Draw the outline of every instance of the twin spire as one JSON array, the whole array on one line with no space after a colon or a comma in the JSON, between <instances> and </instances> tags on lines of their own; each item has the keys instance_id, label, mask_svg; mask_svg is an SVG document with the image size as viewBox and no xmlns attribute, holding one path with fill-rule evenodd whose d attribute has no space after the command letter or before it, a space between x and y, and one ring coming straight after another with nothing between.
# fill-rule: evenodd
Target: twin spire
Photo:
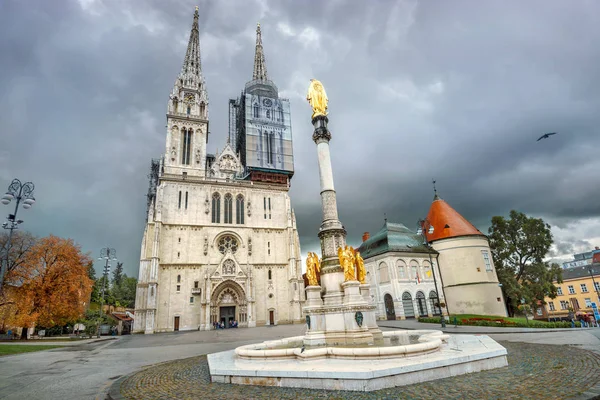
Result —
<instances>
[{"instance_id":1,"label":"twin spire","mask_svg":"<svg viewBox=\"0 0 600 400\"><path fill-rule=\"evenodd\" d=\"M268 80L264 53L263 49L261 32L260 25L258 22L256 32L256 41L255 54L254 65L253 76L252 80Z\"/></svg>"},{"instance_id":2,"label":"twin spire","mask_svg":"<svg viewBox=\"0 0 600 400\"><path fill-rule=\"evenodd\" d=\"M184 86L200 89L203 84L200 55L199 32L198 22L199 14L198 7L196 6L194 17L186 54L179 78L183 83ZM253 76L252 80L268 81L268 76L262 42L260 23L258 23L256 30L256 41Z\"/></svg>"},{"instance_id":3,"label":"twin spire","mask_svg":"<svg viewBox=\"0 0 600 400\"><path fill-rule=\"evenodd\" d=\"M187 50L182 69L179 75L179 79L182 81L184 86L196 89L200 89L203 84L201 65L200 52L199 35L198 20L199 16L198 7L196 7L194 15L193 23L188 44Z\"/></svg>"}]
</instances>

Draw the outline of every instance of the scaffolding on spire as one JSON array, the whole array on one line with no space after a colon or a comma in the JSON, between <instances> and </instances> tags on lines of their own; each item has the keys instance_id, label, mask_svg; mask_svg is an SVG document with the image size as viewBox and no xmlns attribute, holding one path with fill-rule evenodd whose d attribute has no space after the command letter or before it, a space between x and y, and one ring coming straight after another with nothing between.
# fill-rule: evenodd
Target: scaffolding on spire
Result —
<instances>
[{"instance_id":1,"label":"scaffolding on spire","mask_svg":"<svg viewBox=\"0 0 600 400\"><path fill-rule=\"evenodd\" d=\"M258 22L256 32L256 43L254 65L253 76L252 80L261 80L265 81L268 80L264 53L263 49L261 32L260 25Z\"/></svg>"}]
</instances>

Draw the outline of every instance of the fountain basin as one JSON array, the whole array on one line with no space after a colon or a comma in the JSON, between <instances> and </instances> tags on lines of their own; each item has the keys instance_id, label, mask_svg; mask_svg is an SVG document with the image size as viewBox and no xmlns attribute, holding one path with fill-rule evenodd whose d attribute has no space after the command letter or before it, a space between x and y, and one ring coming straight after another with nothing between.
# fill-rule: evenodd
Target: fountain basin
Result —
<instances>
[{"instance_id":1,"label":"fountain basin","mask_svg":"<svg viewBox=\"0 0 600 400\"><path fill-rule=\"evenodd\" d=\"M209 354L208 361L212 382L237 384L334 390L371 391L391 387L406 385L507 366L506 349L486 335L452 335L436 351L423 353L412 356L382 357L377 361L358 357L354 360L330 358L325 358L318 362L308 362L297 357L292 358L245 359L238 356L235 350ZM287 349L271 349L283 352Z\"/></svg>"},{"instance_id":2,"label":"fountain basin","mask_svg":"<svg viewBox=\"0 0 600 400\"><path fill-rule=\"evenodd\" d=\"M348 344L339 346L332 345L312 346L302 348L304 336L299 336L242 346L235 349L236 356L241 359L272 360L295 359L306 361L317 360L326 358L341 359L360 359L369 360L373 359L407 357L425 354L438 351L443 343L450 337L438 330L420 330L410 331L403 330L383 332L383 343L372 345L359 344L355 345Z\"/></svg>"}]
</instances>

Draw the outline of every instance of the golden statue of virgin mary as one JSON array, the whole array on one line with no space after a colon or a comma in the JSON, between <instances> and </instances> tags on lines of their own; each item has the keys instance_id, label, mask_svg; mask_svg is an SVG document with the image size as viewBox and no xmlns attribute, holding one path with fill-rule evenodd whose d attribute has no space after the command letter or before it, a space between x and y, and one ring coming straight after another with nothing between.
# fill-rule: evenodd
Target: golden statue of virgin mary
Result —
<instances>
[{"instance_id":1,"label":"golden statue of virgin mary","mask_svg":"<svg viewBox=\"0 0 600 400\"><path fill-rule=\"evenodd\" d=\"M311 79L311 82L308 90L307 99L313 110L312 118L315 118L317 116L327 116L328 100L325 90L321 82L315 79Z\"/></svg>"}]
</instances>

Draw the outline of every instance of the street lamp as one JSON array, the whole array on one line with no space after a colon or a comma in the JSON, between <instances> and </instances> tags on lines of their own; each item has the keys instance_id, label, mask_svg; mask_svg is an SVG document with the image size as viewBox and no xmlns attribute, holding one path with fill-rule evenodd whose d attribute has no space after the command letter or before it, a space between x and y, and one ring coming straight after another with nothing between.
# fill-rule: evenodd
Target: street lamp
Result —
<instances>
[{"instance_id":1,"label":"street lamp","mask_svg":"<svg viewBox=\"0 0 600 400\"><path fill-rule=\"evenodd\" d=\"M5 275L7 272L9 261L9 251L13 230L18 229L18 225L24 221L16 219L18 211L19 204L23 203L23 208L28 209L36 202L33 196L34 184L30 182L22 184L20 180L15 178L10 184L6 193L0 200L1 204L8 205L14 199L16 199L15 209L13 214L9 214L7 218L7 222L2 223L2 227L9 230L7 241L5 245L5 254L2 258L2 264L0 268L0 292L2 292L4 279Z\"/></svg>"},{"instance_id":2,"label":"street lamp","mask_svg":"<svg viewBox=\"0 0 600 400\"><path fill-rule=\"evenodd\" d=\"M429 256L430 265L433 274L436 297L437 306L440 312L441 327L444 328L446 327L445 318L442 311L441 306L435 271L435 269L432 262L431 253L432 248L428 240L427 234L428 235L434 234L434 228L432 224L426 219L420 219L417 224L417 234L422 235L424 240L424 245L429 248L428 254Z\"/></svg>"},{"instance_id":3,"label":"street lamp","mask_svg":"<svg viewBox=\"0 0 600 400\"><path fill-rule=\"evenodd\" d=\"M102 317L104 300L105 290L107 278L110 270L110 261L117 261L116 255L116 251L114 248L106 247L101 250L99 260L105 260L105 265L103 268L103 278L104 276L101 295L100 316L100 320L98 326L98 331L97 336L100 337L100 325L102 321Z\"/></svg>"}]
</instances>

